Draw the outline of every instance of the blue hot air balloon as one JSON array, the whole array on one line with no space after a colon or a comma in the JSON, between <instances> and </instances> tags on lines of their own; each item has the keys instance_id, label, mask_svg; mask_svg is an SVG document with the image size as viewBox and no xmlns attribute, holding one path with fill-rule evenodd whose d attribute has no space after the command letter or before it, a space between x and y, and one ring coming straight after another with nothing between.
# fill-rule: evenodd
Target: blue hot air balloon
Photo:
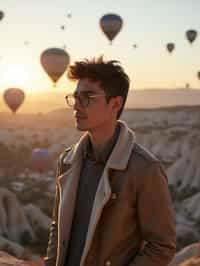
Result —
<instances>
[{"instance_id":1,"label":"blue hot air balloon","mask_svg":"<svg viewBox=\"0 0 200 266\"><path fill-rule=\"evenodd\" d=\"M41 173L48 169L48 168L50 164L50 159L51 157L47 149L38 148L34 148L32 152L32 164L34 168L35 169L39 172Z\"/></svg>"},{"instance_id":2,"label":"blue hot air balloon","mask_svg":"<svg viewBox=\"0 0 200 266\"><path fill-rule=\"evenodd\" d=\"M123 24L123 20L122 19L119 15L110 13L109 14L105 14L105 15L101 17L100 22L100 26L103 32L110 41L112 42L121 29Z\"/></svg>"}]
</instances>

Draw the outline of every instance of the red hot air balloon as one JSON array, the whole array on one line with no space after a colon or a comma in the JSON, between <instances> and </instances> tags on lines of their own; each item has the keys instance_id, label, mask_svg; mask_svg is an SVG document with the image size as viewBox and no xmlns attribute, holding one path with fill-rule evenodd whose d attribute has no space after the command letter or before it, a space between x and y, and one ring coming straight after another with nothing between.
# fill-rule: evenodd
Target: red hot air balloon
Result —
<instances>
[{"instance_id":1,"label":"red hot air balloon","mask_svg":"<svg viewBox=\"0 0 200 266\"><path fill-rule=\"evenodd\" d=\"M4 100L8 106L12 111L14 113L16 113L17 110L23 102L25 98L25 94L24 91L18 88L10 88L5 91L3 96L4 98Z\"/></svg>"},{"instance_id":2,"label":"red hot air balloon","mask_svg":"<svg viewBox=\"0 0 200 266\"><path fill-rule=\"evenodd\" d=\"M51 157L47 149L37 148L35 148L32 152L32 164L34 168L35 169L39 172L41 173L47 170L50 165Z\"/></svg>"},{"instance_id":3,"label":"red hot air balloon","mask_svg":"<svg viewBox=\"0 0 200 266\"><path fill-rule=\"evenodd\" d=\"M187 31L186 32L186 37L191 44L196 38L197 36L197 31L195 30L189 30Z\"/></svg>"},{"instance_id":4,"label":"red hot air balloon","mask_svg":"<svg viewBox=\"0 0 200 266\"><path fill-rule=\"evenodd\" d=\"M169 53L170 53L174 50L175 46L175 44L173 43L167 43L166 47Z\"/></svg>"},{"instance_id":5,"label":"red hot air balloon","mask_svg":"<svg viewBox=\"0 0 200 266\"><path fill-rule=\"evenodd\" d=\"M110 41L112 42L121 29L123 24L123 22L122 18L118 15L110 13L111 14L107 14L101 17L100 22L100 26L103 32Z\"/></svg>"},{"instance_id":6,"label":"red hot air balloon","mask_svg":"<svg viewBox=\"0 0 200 266\"><path fill-rule=\"evenodd\" d=\"M42 52L41 56L40 61L41 59L41 64L44 69L55 85L56 83L66 70L70 60L70 58L68 54L64 49L58 48L50 48Z\"/></svg>"}]
</instances>

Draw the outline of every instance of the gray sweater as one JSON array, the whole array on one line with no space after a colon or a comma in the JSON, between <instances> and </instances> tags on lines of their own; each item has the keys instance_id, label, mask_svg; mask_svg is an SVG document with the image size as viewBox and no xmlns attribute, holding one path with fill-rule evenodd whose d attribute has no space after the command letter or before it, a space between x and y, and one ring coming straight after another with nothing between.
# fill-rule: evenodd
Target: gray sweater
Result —
<instances>
[{"instance_id":1,"label":"gray sweater","mask_svg":"<svg viewBox=\"0 0 200 266\"><path fill-rule=\"evenodd\" d=\"M98 158L95 158L91 142L89 142L85 151L84 152L84 161L81 172L76 201L76 205L73 220L70 239L67 255L65 263L65 266L80 266L80 262L84 247L91 214L92 209L95 196L98 185L100 179L106 163L112 151L117 140L119 133L120 129L117 125L115 132L113 136L105 145L102 151L98 154Z\"/></svg>"}]
</instances>

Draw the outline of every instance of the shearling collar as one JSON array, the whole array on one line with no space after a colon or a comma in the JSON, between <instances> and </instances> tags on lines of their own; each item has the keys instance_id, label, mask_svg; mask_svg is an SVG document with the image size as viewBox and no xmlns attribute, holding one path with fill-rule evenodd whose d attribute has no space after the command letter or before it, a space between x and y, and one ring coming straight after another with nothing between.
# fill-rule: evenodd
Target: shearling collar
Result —
<instances>
[{"instance_id":1,"label":"shearling collar","mask_svg":"<svg viewBox=\"0 0 200 266\"><path fill-rule=\"evenodd\" d=\"M110 168L121 170L125 169L126 167L135 143L135 134L132 130L128 128L127 124L124 121L118 120L118 124L120 125L120 131L119 136L110 156L109 157L106 165L109 169ZM76 162L78 160L82 160L83 156L83 152L89 140L89 134L86 132L80 139L71 151L69 151L69 152L64 159L64 163L67 164L72 164Z\"/></svg>"}]
</instances>

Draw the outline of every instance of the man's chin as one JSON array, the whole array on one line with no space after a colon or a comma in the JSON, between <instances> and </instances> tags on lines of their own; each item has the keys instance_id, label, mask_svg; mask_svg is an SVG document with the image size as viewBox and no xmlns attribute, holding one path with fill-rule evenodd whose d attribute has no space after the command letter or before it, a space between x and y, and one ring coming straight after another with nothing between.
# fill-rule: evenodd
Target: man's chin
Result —
<instances>
[{"instance_id":1,"label":"man's chin","mask_svg":"<svg viewBox=\"0 0 200 266\"><path fill-rule=\"evenodd\" d=\"M82 125L81 125L77 123L75 123L75 126L77 130L82 131L87 131L87 128Z\"/></svg>"}]
</instances>

